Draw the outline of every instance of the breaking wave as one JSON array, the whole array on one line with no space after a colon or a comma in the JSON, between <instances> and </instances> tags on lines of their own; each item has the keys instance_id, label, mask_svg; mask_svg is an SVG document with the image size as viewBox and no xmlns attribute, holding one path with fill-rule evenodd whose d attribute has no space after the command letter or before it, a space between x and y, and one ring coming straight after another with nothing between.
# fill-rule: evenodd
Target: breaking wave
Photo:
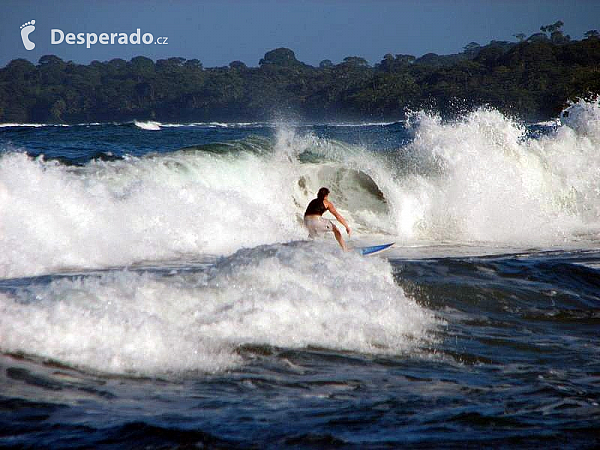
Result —
<instances>
[{"instance_id":1,"label":"breaking wave","mask_svg":"<svg viewBox=\"0 0 600 450\"><path fill-rule=\"evenodd\" d=\"M0 162L0 277L26 276L61 270L127 265L139 261L177 258L191 254L228 255L240 249L307 238L301 219L305 207L321 186L328 186L337 209L348 219L356 236L388 235L402 244L418 244L424 242L483 243L517 245L559 245L584 239L596 240L600 229L600 147L599 105L597 101L574 104L560 125L542 136L530 137L525 127L495 111L479 110L451 123L424 113L416 114L408 124L413 137L410 143L392 152L382 152L280 127L272 138L250 137L237 141L193 147L170 153L90 161L81 166L70 166L16 152L3 153Z\"/></svg>"}]
</instances>

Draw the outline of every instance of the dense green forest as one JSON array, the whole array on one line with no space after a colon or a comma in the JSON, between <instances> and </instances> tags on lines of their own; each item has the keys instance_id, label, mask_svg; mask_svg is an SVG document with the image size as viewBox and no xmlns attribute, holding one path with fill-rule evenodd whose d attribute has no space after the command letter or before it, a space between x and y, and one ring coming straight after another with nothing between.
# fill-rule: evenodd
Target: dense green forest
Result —
<instances>
[{"instance_id":1,"label":"dense green forest","mask_svg":"<svg viewBox=\"0 0 600 450\"><path fill-rule=\"evenodd\" d=\"M311 120L401 119L407 110L432 109L446 115L481 105L487 105L526 120L536 120L557 116L569 100L600 93L600 32L591 29L581 41L573 41L559 30L564 25L560 21L527 38L522 34L516 35L517 42L492 42L483 46L473 42L467 45L462 53L451 55L428 54L418 58L411 55L387 54L373 67L362 57L346 57L339 65L324 59L317 68L297 60L292 49L280 48L267 52L256 67L249 67L237 60L224 67L205 68L198 59L169 58L156 61L140 56L127 61L118 59L81 65L51 55L43 56L37 65L23 59L15 59L0 71L0 122L71 123L140 120L193 122L198 121L239 121L270 120L288 117Z\"/></svg>"}]
</instances>

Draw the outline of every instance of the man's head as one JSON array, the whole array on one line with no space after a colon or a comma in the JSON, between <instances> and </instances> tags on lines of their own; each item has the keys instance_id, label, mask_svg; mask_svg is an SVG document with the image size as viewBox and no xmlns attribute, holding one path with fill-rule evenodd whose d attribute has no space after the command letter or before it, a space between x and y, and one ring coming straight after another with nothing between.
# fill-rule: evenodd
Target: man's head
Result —
<instances>
[{"instance_id":1,"label":"man's head","mask_svg":"<svg viewBox=\"0 0 600 450\"><path fill-rule=\"evenodd\" d=\"M330 192L328 188L324 187L321 187L318 192L317 197L321 200L325 199L325 198Z\"/></svg>"}]
</instances>

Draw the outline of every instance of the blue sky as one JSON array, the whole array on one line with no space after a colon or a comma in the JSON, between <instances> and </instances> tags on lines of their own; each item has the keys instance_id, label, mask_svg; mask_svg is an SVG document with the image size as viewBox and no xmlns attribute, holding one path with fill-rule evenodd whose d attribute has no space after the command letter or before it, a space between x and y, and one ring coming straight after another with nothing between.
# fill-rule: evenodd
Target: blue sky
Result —
<instances>
[{"instance_id":1,"label":"blue sky","mask_svg":"<svg viewBox=\"0 0 600 450\"><path fill-rule=\"evenodd\" d=\"M528 36L538 31L540 26L561 20L565 23L564 32L579 40L588 29L600 29L600 0L559 0L422 0L418 1L366 0L247 1L237 0L204 1L178 0L151 0L59 1L3 0L0 21L0 68L14 58L24 58L36 63L42 55L54 54L64 59L86 64L93 60L129 59L140 54L154 60L174 56L199 59L206 67L222 66L239 59L250 66L256 66L266 51L280 47L292 48L300 61L315 65L325 58L339 63L345 56L361 56L373 64L381 60L386 53L421 55L431 52L444 54L460 52L465 45L473 40L483 45L492 40L515 40L514 34L522 32ZM51 29L59 29L66 33L134 33L137 28L156 37L168 37L167 45L108 45L95 44L88 49L85 45L51 44ZM29 35L36 48L28 52L21 41L20 26L34 19L36 29Z\"/></svg>"}]
</instances>

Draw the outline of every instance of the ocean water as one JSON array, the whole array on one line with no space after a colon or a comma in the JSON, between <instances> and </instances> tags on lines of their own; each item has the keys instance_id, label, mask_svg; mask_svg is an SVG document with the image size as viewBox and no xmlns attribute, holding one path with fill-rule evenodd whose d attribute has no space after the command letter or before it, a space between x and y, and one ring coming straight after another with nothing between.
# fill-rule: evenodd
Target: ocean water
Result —
<instances>
[{"instance_id":1,"label":"ocean water","mask_svg":"<svg viewBox=\"0 0 600 450\"><path fill-rule=\"evenodd\" d=\"M156 122L72 125L10 124L0 125L0 448L598 448L600 438L600 103L581 101L559 120L541 124L522 124L492 110L479 109L449 122L420 111L405 122L346 124L243 123L164 124ZM352 226L351 246L396 242L393 249L373 258L340 251L332 236L310 241L302 224L303 210L321 185L331 188L330 199Z\"/></svg>"}]
</instances>

